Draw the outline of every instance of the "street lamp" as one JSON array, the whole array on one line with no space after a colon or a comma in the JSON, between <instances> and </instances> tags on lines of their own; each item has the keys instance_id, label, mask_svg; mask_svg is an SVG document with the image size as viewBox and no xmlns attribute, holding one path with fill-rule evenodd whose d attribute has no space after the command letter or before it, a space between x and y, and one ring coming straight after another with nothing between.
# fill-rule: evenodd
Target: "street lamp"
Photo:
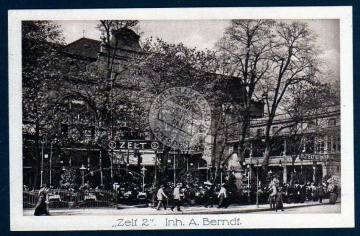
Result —
<instances>
[{"instance_id":1,"label":"street lamp","mask_svg":"<svg viewBox=\"0 0 360 236\"><path fill-rule=\"evenodd\" d=\"M144 183L145 179L144 181L145 177L145 171L147 170L144 165L141 170L143 175L142 191L144 194L145 190L144 192L145 181Z\"/></svg>"},{"instance_id":2,"label":"street lamp","mask_svg":"<svg viewBox=\"0 0 360 236\"><path fill-rule=\"evenodd\" d=\"M42 141L41 139L42 149L42 153L41 168L41 177L40 184L42 188L43 182L43 170L44 154L44 145L46 141L45 137L43 137Z\"/></svg>"},{"instance_id":3,"label":"street lamp","mask_svg":"<svg viewBox=\"0 0 360 236\"><path fill-rule=\"evenodd\" d=\"M257 158L256 163L257 167L256 180L256 191L257 189L256 196L256 205L258 209L259 207L259 203L258 199L259 195L258 186L259 188L258 184L259 180L258 179L258 171L259 161Z\"/></svg>"},{"instance_id":4,"label":"street lamp","mask_svg":"<svg viewBox=\"0 0 360 236\"><path fill-rule=\"evenodd\" d=\"M271 169L268 173L268 174L271 180L271 178L273 173Z\"/></svg>"},{"instance_id":5,"label":"street lamp","mask_svg":"<svg viewBox=\"0 0 360 236\"><path fill-rule=\"evenodd\" d=\"M223 167L221 164L220 169L220 174L221 180L220 178L221 182L222 183L220 183L222 187L223 179Z\"/></svg>"},{"instance_id":6,"label":"street lamp","mask_svg":"<svg viewBox=\"0 0 360 236\"><path fill-rule=\"evenodd\" d=\"M250 202L250 170L251 166L249 165L247 165L248 170L249 168L247 175L248 173L248 182L247 186L248 190L248 202Z\"/></svg>"},{"instance_id":7,"label":"street lamp","mask_svg":"<svg viewBox=\"0 0 360 236\"><path fill-rule=\"evenodd\" d=\"M56 141L56 139L52 141L51 142L50 148L51 147L50 151L50 155L49 164L50 168L49 172L50 170L49 175L49 183L51 187L52 181L52 165L53 149L53 145Z\"/></svg>"},{"instance_id":8,"label":"street lamp","mask_svg":"<svg viewBox=\"0 0 360 236\"><path fill-rule=\"evenodd\" d=\"M208 165L207 170L207 176L206 174L207 178L207 181L209 181L211 172L212 165Z\"/></svg>"},{"instance_id":9,"label":"street lamp","mask_svg":"<svg viewBox=\"0 0 360 236\"><path fill-rule=\"evenodd\" d=\"M84 176L86 169L82 163L81 169L80 167L80 171L82 176L82 186L84 186Z\"/></svg>"},{"instance_id":10,"label":"street lamp","mask_svg":"<svg viewBox=\"0 0 360 236\"><path fill-rule=\"evenodd\" d=\"M176 165L175 160L175 151L174 149L173 163L173 167L174 181L174 188L176 185L176 168L175 163Z\"/></svg>"}]
</instances>

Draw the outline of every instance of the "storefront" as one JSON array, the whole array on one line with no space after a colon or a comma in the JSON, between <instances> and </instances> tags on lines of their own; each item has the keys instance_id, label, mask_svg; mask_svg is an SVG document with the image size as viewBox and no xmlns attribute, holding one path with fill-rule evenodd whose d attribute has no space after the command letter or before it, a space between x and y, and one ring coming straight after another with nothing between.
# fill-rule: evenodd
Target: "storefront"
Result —
<instances>
[{"instance_id":1,"label":"storefront","mask_svg":"<svg viewBox=\"0 0 360 236\"><path fill-rule=\"evenodd\" d=\"M280 183L288 183L293 184L297 183L301 184L305 184L309 182L317 185L322 182L325 181L332 176L340 175L341 171L340 154L301 154L303 155L291 156L274 156L270 157L267 176L275 176L279 179ZM252 158L247 158L245 162L249 173L250 173L250 180L254 179L257 171L261 171L262 164L264 157L254 157Z\"/></svg>"}]
</instances>

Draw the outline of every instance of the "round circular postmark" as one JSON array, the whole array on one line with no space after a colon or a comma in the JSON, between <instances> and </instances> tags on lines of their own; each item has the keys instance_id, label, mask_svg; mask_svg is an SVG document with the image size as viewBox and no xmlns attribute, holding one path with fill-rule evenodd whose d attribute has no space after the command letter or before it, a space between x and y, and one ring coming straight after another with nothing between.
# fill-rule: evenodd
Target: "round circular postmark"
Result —
<instances>
[{"instance_id":1,"label":"round circular postmark","mask_svg":"<svg viewBox=\"0 0 360 236\"><path fill-rule=\"evenodd\" d=\"M165 145L177 150L188 150L195 149L202 145L208 130L211 124L211 110L209 104L201 94L192 89L184 87L175 87L166 90L155 98L151 106L149 114L149 121L151 129L156 139Z\"/></svg>"}]
</instances>

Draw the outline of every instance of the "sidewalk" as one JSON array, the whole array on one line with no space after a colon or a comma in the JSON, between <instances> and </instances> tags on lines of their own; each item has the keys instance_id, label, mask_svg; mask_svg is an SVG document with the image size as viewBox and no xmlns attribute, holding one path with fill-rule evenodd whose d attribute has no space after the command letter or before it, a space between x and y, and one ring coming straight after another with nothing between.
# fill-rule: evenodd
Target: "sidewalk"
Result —
<instances>
[{"instance_id":1,"label":"sidewalk","mask_svg":"<svg viewBox=\"0 0 360 236\"><path fill-rule=\"evenodd\" d=\"M175 215L184 214L188 215L199 214L223 214L246 213L254 213L262 211L270 211L269 203L257 206L255 205L231 205L227 208L223 208L219 209L215 207L211 208L206 208L202 206L194 206L190 207L186 206L181 207L182 211L177 212L175 208L172 212L169 207L166 211L163 209L159 210L149 207L123 206L119 205L119 209L111 208L90 208L54 209L50 209L51 216L74 215L74 216L101 215L168 215ZM310 201L303 203L296 204L294 203L288 204L284 203L284 209L298 208L303 207L322 205L328 205L329 199L324 199L322 203ZM24 209L24 216L33 216L34 209ZM340 204L340 198L336 204Z\"/></svg>"}]
</instances>

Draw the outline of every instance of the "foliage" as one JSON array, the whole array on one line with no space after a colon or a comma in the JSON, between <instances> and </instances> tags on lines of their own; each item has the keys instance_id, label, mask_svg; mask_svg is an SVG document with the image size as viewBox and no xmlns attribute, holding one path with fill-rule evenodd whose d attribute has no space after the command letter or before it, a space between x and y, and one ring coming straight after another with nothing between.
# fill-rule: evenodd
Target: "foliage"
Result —
<instances>
[{"instance_id":1,"label":"foliage","mask_svg":"<svg viewBox=\"0 0 360 236\"><path fill-rule=\"evenodd\" d=\"M310 31L306 23L294 21L290 23L271 21L273 20L232 20L232 24L227 30L223 39L217 44L221 55L220 60L224 73L228 73L236 76L246 88L245 104L245 108L241 115L243 124L241 135L239 142L239 154L241 158L244 153L244 143L251 116L249 112L250 104L252 99L261 100L265 102L267 121L265 136L266 144L263 168L266 171L268 164L273 140L270 132L275 117L282 108L284 100L288 95L288 91L293 87L300 84L314 84L318 70L317 59L318 52L313 43L316 35Z\"/></svg>"}]
</instances>

